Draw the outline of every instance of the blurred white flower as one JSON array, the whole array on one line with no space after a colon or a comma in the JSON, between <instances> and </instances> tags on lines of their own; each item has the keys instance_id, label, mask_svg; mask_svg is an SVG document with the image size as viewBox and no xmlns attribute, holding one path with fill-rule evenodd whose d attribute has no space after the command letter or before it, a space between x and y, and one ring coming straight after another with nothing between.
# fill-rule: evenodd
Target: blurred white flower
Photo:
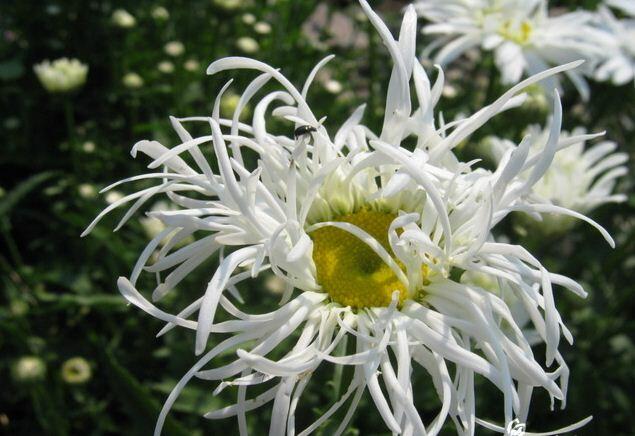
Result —
<instances>
[{"instance_id":1,"label":"blurred white flower","mask_svg":"<svg viewBox=\"0 0 635 436\"><path fill-rule=\"evenodd\" d=\"M122 28L130 28L136 26L136 20L134 16L124 9L116 9L112 15L112 20L115 25Z\"/></svg>"},{"instance_id":2,"label":"blurred white flower","mask_svg":"<svg viewBox=\"0 0 635 436\"><path fill-rule=\"evenodd\" d=\"M96 146L94 142L92 141L87 141L82 144L82 150L86 153L93 153L95 150Z\"/></svg>"},{"instance_id":3,"label":"blurred white flower","mask_svg":"<svg viewBox=\"0 0 635 436\"><path fill-rule=\"evenodd\" d=\"M46 366L44 361L40 357L34 356L25 356L18 359L12 366L11 371L14 380L19 383L29 383L42 380L46 373Z\"/></svg>"},{"instance_id":4,"label":"blurred white flower","mask_svg":"<svg viewBox=\"0 0 635 436\"><path fill-rule=\"evenodd\" d=\"M138 74L133 72L129 72L124 75L122 82L127 88L134 89L138 89L144 85L144 81L142 77Z\"/></svg>"},{"instance_id":5,"label":"blurred white flower","mask_svg":"<svg viewBox=\"0 0 635 436\"><path fill-rule=\"evenodd\" d=\"M83 357L73 357L64 362L61 369L61 376L65 383L72 384L83 384L90 380L92 373L90 365Z\"/></svg>"},{"instance_id":6,"label":"blurred white flower","mask_svg":"<svg viewBox=\"0 0 635 436\"><path fill-rule=\"evenodd\" d=\"M244 13L241 18L244 24L248 25L252 25L256 22L256 18L253 14L249 13Z\"/></svg>"},{"instance_id":7,"label":"blurred white flower","mask_svg":"<svg viewBox=\"0 0 635 436\"><path fill-rule=\"evenodd\" d=\"M13 130L18 128L21 124L20 118L13 116L8 116L10 117L5 118L3 123L4 127L8 130Z\"/></svg>"},{"instance_id":8,"label":"blurred white flower","mask_svg":"<svg viewBox=\"0 0 635 436\"><path fill-rule=\"evenodd\" d=\"M343 88L342 83L334 79L330 79L325 82L324 87L326 91L332 94L339 94L342 90Z\"/></svg>"},{"instance_id":9,"label":"blurred white flower","mask_svg":"<svg viewBox=\"0 0 635 436\"><path fill-rule=\"evenodd\" d=\"M223 96L220 103L220 112L223 116L227 118L231 118L240 101L240 96L236 94L231 92L226 92Z\"/></svg>"},{"instance_id":10,"label":"blurred white flower","mask_svg":"<svg viewBox=\"0 0 635 436\"><path fill-rule=\"evenodd\" d=\"M157 69L162 73L166 74L170 74L174 72L175 68L173 63L169 61L162 61L157 65Z\"/></svg>"},{"instance_id":11,"label":"blurred white flower","mask_svg":"<svg viewBox=\"0 0 635 436\"><path fill-rule=\"evenodd\" d=\"M242 8L245 2L245 0L212 0L212 3L216 6L227 11L233 11Z\"/></svg>"},{"instance_id":12,"label":"blurred white flower","mask_svg":"<svg viewBox=\"0 0 635 436\"><path fill-rule=\"evenodd\" d=\"M456 87L453 86L449 84L446 84L443 89L442 91L442 95L448 99L452 99L456 97L458 92L456 88Z\"/></svg>"},{"instance_id":13,"label":"blurred white flower","mask_svg":"<svg viewBox=\"0 0 635 436\"><path fill-rule=\"evenodd\" d=\"M416 0L415 6L419 14L431 22L423 28L424 33L437 36L437 40L424 51L424 56L428 56L432 50L438 49L434 59L437 64L446 65L472 48L479 47L487 51L493 51L496 65L501 74L501 81L506 84L515 84L525 75L535 74L551 66L582 59L588 61L581 69L565 72L583 98L588 99L589 89L583 75L592 74L594 65L603 57L611 39L593 25L594 14L583 11L570 12L557 16L549 16L547 0ZM559 85L556 77L542 83L549 93Z\"/></svg>"},{"instance_id":14,"label":"blurred white flower","mask_svg":"<svg viewBox=\"0 0 635 436\"><path fill-rule=\"evenodd\" d=\"M8 308L12 316L18 317L22 317L26 315L29 311L29 304L25 301L21 299L14 299L10 301ZM0 199L2 196L2 190L0 187Z\"/></svg>"},{"instance_id":15,"label":"blurred white flower","mask_svg":"<svg viewBox=\"0 0 635 436\"><path fill-rule=\"evenodd\" d=\"M51 5L47 5L45 9L47 13L53 16L58 15L61 11L61 7L55 4L49 4Z\"/></svg>"},{"instance_id":16,"label":"blurred white flower","mask_svg":"<svg viewBox=\"0 0 635 436\"><path fill-rule=\"evenodd\" d=\"M602 204L626 201L626 195L613 193L617 179L629 172L624 164L628 161L627 153L615 152L617 144L611 141L602 141L590 147L586 147L586 142L603 134L587 134L584 128L576 128L571 133L563 132L558 143L558 150L543 177L533 185L532 194L544 201L585 215ZM529 159L537 160L548 138L548 129L541 130L539 126L533 126L528 129L526 139L529 143ZM562 233L568 230L574 222L570 217L554 214L545 214L542 223L535 225L547 233ZM502 162L517 147L511 141L498 138L489 138L490 151L495 160ZM527 170L521 176L528 180L531 176L531 171Z\"/></svg>"},{"instance_id":17,"label":"blurred white flower","mask_svg":"<svg viewBox=\"0 0 635 436\"><path fill-rule=\"evenodd\" d=\"M188 59L184 64L184 68L186 71L195 72L199 72L201 67L200 62L195 59Z\"/></svg>"},{"instance_id":18,"label":"blurred white flower","mask_svg":"<svg viewBox=\"0 0 635 436\"><path fill-rule=\"evenodd\" d=\"M609 81L618 86L631 82L635 79L635 19L617 19L608 8L601 7L597 15L598 25L605 31L611 42L607 49L603 58L595 73L595 78L600 81ZM635 8L635 1L631 4Z\"/></svg>"},{"instance_id":19,"label":"blurred white flower","mask_svg":"<svg viewBox=\"0 0 635 436\"><path fill-rule=\"evenodd\" d=\"M266 289L275 294L282 294L286 290L287 284L285 281L278 276L274 274L270 274L266 277L264 285Z\"/></svg>"},{"instance_id":20,"label":"blurred white flower","mask_svg":"<svg viewBox=\"0 0 635 436\"><path fill-rule=\"evenodd\" d=\"M231 91L224 93L220 101L220 115L227 118L233 118L235 113L236 109L240 109L239 118L240 119L248 118L251 114L251 108L249 104L244 104L239 106L240 100L240 96Z\"/></svg>"},{"instance_id":21,"label":"blurred white flower","mask_svg":"<svg viewBox=\"0 0 635 436\"><path fill-rule=\"evenodd\" d=\"M80 87L85 83L88 71L88 66L75 59L61 58L51 62L46 60L34 66L34 70L39 80L45 89L52 93L60 93L70 91Z\"/></svg>"},{"instance_id":22,"label":"blurred white flower","mask_svg":"<svg viewBox=\"0 0 635 436\"><path fill-rule=\"evenodd\" d=\"M185 47L183 43L179 41L172 41L165 44L164 49L165 53L169 55L170 56L176 57L182 55L185 51Z\"/></svg>"},{"instance_id":23,"label":"blurred white flower","mask_svg":"<svg viewBox=\"0 0 635 436\"><path fill-rule=\"evenodd\" d=\"M164 201L159 201L154 204L147 216L142 218L139 220L147 236L152 239L163 232L166 228L165 224L159 219L153 215L158 212L165 211L176 210L173 206L168 203ZM122 199L120 199L111 204L115 204Z\"/></svg>"},{"instance_id":24,"label":"blurred white flower","mask_svg":"<svg viewBox=\"0 0 635 436\"><path fill-rule=\"evenodd\" d=\"M78 185L78 192L80 196L81 197L85 199L91 199L96 197L97 193L97 191L94 185L86 183L81 183L83 184Z\"/></svg>"},{"instance_id":25,"label":"blurred white flower","mask_svg":"<svg viewBox=\"0 0 635 436\"><path fill-rule=\"evenodd\" d=\"M271 26L269 23L265 22L257 22L254 26L254 31L259 34L263 35L271 33Z\"/></svg>"},{"instance_id":26,"label":"blurred white flower","mask_svg":"<svg viewBox=\"0 0 635 436\"><path fill-rule=\"evenodd\" d=\"M242 51L247 54L252 54L257 52L260 48L258 42L254 39L250 37L239 37L236 42L236 46Z\"/></svg>"},{"instance_id":27,"label":"blurred white flower","mask_svg":"<svg viewBox=\"0 0 635 436\"><path fill-rule=\"evenodd\" d=\"M537 214L554 212L574 216L590 223L614 246L611 236L593 220L531 194L536 183L545 175L558 148L562 114L558 93L554 93L554 113L548 136L539 153L529 157L527 139L507 153L494 172L459 160L453 150L496 115L523 102L522 89L580 64L572 63L544 71L515 86L490 105L453 123L436 125L435 108L445 81L439 69L434 86L416 57L416 12L407 7L398 40L364 0L360 4L388 49L393 63L381 132L376 134L362 123L365 105L359 106L332 136L306 100L312 81L332 56L321 60L299 90L278 69L246 57L228 57L210 64L208 75L241 68L259 73L238 100L232 118L221 116L221 103L229 82L218 94L210 117L170 118L181 143L170 149L156 141L139 141L132 149L133 158L139 153L149 156L151 173L122 180L105 189L141 179L156 179L156 184L124 197L101 212L82 234L88 234L105 214L129 202L133 203L116 228L120 228L146 202L163 193L170 202L167 210L147 213L165 226L146 246L129 277L118 278L119 291L129 302L167 323L159 336L178 326L195 331L195 354L203 356L176 385L162 408L155 431L159 435L168 412L192 377L217 381L216 393L235 385L238 391L237 403L205 414L210 419L237 416L240 435L247 434L246 412L273 402L269 435L295 434L295 414L301 395L318 367L330 364L353 367L341 397L301 434L312 433L349 401L348 412L338 419L337 435L345 431L366 389L387 428L393 433L438 435L449 417L460 434L473 435L478 424L502 432L512 423L527 421L533 389L544 388L552 399L565 403L569 370L558 348L562 337L570 343L574 340L555 306L553 284L584 297L586 293L574 280L550 272L522 246L494 240L492 230L514 210ZM143 271L159 278L151 299L156 302L172 292L189 273L219 252L220 264L200 297L174 315L156 306L135 288ZM279 307L269 313L253 315L240 310L243 299L236 285L268 271L286 283ZM475 377L485 379L501 392L500 427L476 418ZM437 416L425 425L414 404L413 372L427 372L441 404ZM514 295L514 312L505 296L474 284L456 281L456 273L484 274ZM545 348L545 363L538 362L520 325L527 322ZM238 121L238 113L272 80L278 84L255 103L251 124ZM235 359L224 366L213 366L214 357L237 349ZM194 138L186 126L209 128L209 134ZM218 173L206 159L209 146L215 151ZM264 304L271 295L265 292L248 296ZM572 431L590 421L589 417L558 432ZM402 146L404 139L417 138L414 151ZM243 151L256 155L255 166L245 162ZM175 246L195 234L200 238L176 250ZM248 388L259 387L259 393L248 400ZM224 311L223 322L216 319L217 310Z\"/></svg>"},{"instance_id":28,"label":"blurred white flower","mask_svg":"<svg viewBox=\"0 0 635 436\"><path fill-rule=\"evenodd\" d=\"M527 101L525 106L530 109L541 111L546 111L550 110L550 102L544 88L539 85L534 85L527 88L526 91L527 97ZM580 105L583 107L585 106L582 104Z\"/></svg>"},{"instance_id":29,"label":"blurred white flower","mask_svg":"<svg viewBox=\"0 0 635 436\"><path fill-rule=\"evenodd\" d=\"M152 9L151 14L151 15L155 20L160 21L164 21L168 19L170 15L168 11L165 7L161 6L157 6Z\"/></svg>"},{"instance_id":30,"label":"blurred white flower","mask_svg":"<svg viewBox=\"0 0 635 436\"><path fill-rule=\"evenodd\" d=\"M111 190L104 196L105 200L108 204L112 204L122 199L124 196L120 191L112 190Z\"/></svg>"}]
</instances>

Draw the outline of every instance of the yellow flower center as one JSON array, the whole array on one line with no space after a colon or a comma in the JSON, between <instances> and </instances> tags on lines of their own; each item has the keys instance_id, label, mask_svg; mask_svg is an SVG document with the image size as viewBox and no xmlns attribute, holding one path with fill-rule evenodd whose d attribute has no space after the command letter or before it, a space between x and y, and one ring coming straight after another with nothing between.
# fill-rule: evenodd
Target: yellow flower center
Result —
<instances>
[{"instance_id":1,"label":"yellow flower center","mask_svg":"<svg viewBox=\"0 0 635 436\"><path fill-rule=\"evenodd\" d=\"M409 296L406 287L398 278L392 269L364 242L356 236L340 228L329 226L317 229L311 233L313 244L313 258L317 272L317 281L335 302L355 308L389 306L394 290L399 291L399 306ZM377 240L395 260L402 270L405 270L404 266L396 260L388 241L388 230L391 223L397 216L396 214L370 210L362 210L354 213L338 217L336 221L350 223L360 228Z\"/></svg>"},{"instance_id":2,"label":"yellow flower center","mask_svg":"<svg viewBox=\"0 0 635 436\"><path fill-rule=\"evenodd\" d=\"M533 28L530 22L524 20L519 23L514 23L510 20L503 23L499 30L499 34L503 37L520 45L527 45L529 42L532 34Z\"/></svg>"}]
</instances>

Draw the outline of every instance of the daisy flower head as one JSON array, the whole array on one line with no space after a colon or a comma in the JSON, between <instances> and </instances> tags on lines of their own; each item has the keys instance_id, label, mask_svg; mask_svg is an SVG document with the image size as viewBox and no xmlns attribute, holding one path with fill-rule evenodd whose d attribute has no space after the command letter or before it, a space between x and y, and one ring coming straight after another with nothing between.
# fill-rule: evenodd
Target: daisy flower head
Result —
<instances>
[{"instance_id":1,"label":"daisy flower head","mask_svg":"<svg viewBox=\"0 0 635 436\"><path fill-rule=\"evenodd\" d=\"M34 70L37 77L44 88L51 93L66 93L74 90L80 87L85 83L88 72L88 66L77 59L60 58L53 61L46 60L34 66Z\"/></svg>"},{"instance_id":2,"label":"daisy flower head","mask_svg":"<svg viewBox=\"0 0 635 436\"><path fill-rule=\"evenodd\" d=\"M243 92L231 118L220 117L221 100L231 81L219 91L211 116L170 118L182 142L171 149L155 141L139 141L131 155L146 154L154 172L131 177L104 189L139 180L156 180L158 184L128 195L107 207L84 232L88 233L103 216L119 206L133 202L117 229L154 196L165 196L177 208L149 213L166 225L143 250L129 277L118 278L118 289L129 302L167 323L160 335L178 326L195 331L194 350L201 358L177 383L161 411L155 433L160 433L166 416L185 385L194 377L216 382L215 394L233 389L236 403L205 414L210 420L236 416L241 434L247 434L247 412L271 404L270 435L296 434L296 410L302 406L301 397L314 375L328 365L352 367L341 398L299 434L310 434L331 418L338 418L337 435L346 430L363 395L368 393L388 430L398 434L437 435L450 418L459 434L474 434L477 423L502 432L512 423L526 422L533 388L543 388L564 406L569 370L558 348L561 337L573 341L554 304L554 284L583 297L585 292L574 280L548 271L523 247L495 241L492 231L511 211L564 213L583 219L599 229L612 245L612 238L598 224L577 212L553 205L532 195L532 189L549 168L559 144L561 106L555 92L553 121L541 154L529 156L530 136L504 155L495 172L476 167L476 162L461 162L452 150L497 114L523 103L522 89L580 64L573 63L547 70L525 80L470 117L449 124L437 123L434 112L445 83L440 67L432 84L416 57L416 11L408 6L397 39L364 0L359 3L388 49L393 63L381 132L375 133L362 123L365 105L357 108L332 136L323 125L324 117L312 111L306 96L317 73L333 56L321 60L298 89L277 69L253 59L232 56L211 63L207 74L246 69L259 73ZM200 297L173 315L154 304L171 292L191 272L217 252L221 262ZM241 311L243 298L274 298L269 292L241 295L236 286L264 273L273 274L285 283L279 307L264 315ZM475 377L490 381L502 394L498 426L476 418ZM428 374L439 399L438 415L425 423L414 401L413 372ZM527 321L546 348L546 360L539 363L521 326ZM142 272L154 273L158 279L150 301L136 287ZM493 291L455 277L468 272L499 284ZM185 127L194 124L204 125L210 134L194 138ZM215 366L217 355L237 349L232 362ZM254 110L250 123L238 119L248 103ZM271 129L273 119L287 126L286 135ZM512 298L523 311L522 321L508 306ZM414 151L401 145L406 138L416 140ZM212 151L217 158L218 172L206 158ZM195 240L177 249L178 244L192 236ZM278 88L264 92L270 81Z\"/></svg>"},{"instance_id":3,"label":"daisy flower head","mask_svg":"<svg viewBox=\"0 0 635 436\"><path fill-rule=\"evenodd\" d=\"M593 14L581 11L572 12L550 17L547 0L419 0L414 4L419 14L430 22L423 29L424 33L435 36L436 40L424 52L424 58L436 49L435 62L444 65L449 63L472 48L479 48L493 52L494 60L504 84L515 84L524 76L535 74L551 66L582 59L588 61L584 68L565 73L575 86L583 98L588 99L589 89L583 75L592 73L592 66L605 55L605 46L610 44L610 38L593 25ZM556 77L544 82L545 88L550 92L559 85Z\"/></svg>"},{"instance_id":4,"label":"daisy flower head","mask_svg":"<svg viewBox=\"0 0 635 436\"><path fill-rule=\"evenodd\" d=\"M151 17L157 21L164 21L168 20L170 16L169 12L165 7L161 6L155 6L151 11Z\"/></svg>"},{"instance_id":5,"label":"daisy flower head","mask_svg":"<svg viewBox=\"0 0 635 436\"><path fill-rule=\"evenodd\" d=\"M615 152L617 145L614 141L602 141L592 146L586 146L587 141L603 136L603 132L598 134L588 134L584 128L579 127L570 132L562 132L558 145L558 149L552 163L543 176L533 187L532 193L542 201L584 214L588 213L597 207L607 203L623 202L627 197L623 194L612 194L618 178L627 174L628 170L625 164L629 158L625 152ZM576 222L569 216L549 214L542 217L543 221L539 226L541 230L550 233L560 233L569 229ZM492 137L487 140L492 157L498 161L508 152L516 147L514 143L506 139ZM535 138L530 148L530 157L536 157L542 150L548 138L548 129L543 130L538 126L530 126L527 133ZM529 172L525 172L524 177L529 177Z\"/></svg>"},{"instance_id":6,"label":"daisy flower head","mask_svg":"<svg viewBox=\"0 0 635 436\"><path fill-rule=\"evenodd\" d=\"M111 18L114 24L119 27L124 28L133 28L136 24L136 18L131 14L127 10L119 8L114 11Z\"/></svg>"},{"instance_id":7,"label":"daisy flower head","mask_svg":"<svg viewBox=\"0 0 635 436\"><path fill-rule=\"evenodd\" d=\"M624 13L631 13L631 18L627 19L618 19L607 7L601 7L596 17L599 28L606 32L610 42L607 47L607 51L597 67L594 76L596 80L603 81L609 81L618 86L633 82L635 77L635 37L635 7L631 4L631 10L624 9ZM608 4L617 8L620 4L616 2L609 2Z\"/></svg>"}]
</instances>

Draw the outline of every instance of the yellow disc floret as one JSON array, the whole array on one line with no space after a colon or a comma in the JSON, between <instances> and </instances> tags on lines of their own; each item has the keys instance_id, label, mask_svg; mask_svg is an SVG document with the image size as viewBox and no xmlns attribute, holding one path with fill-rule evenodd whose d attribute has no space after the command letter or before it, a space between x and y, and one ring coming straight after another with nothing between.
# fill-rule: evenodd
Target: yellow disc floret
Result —
<instances>
[{"instance_id":1,"label":"yellow disc floret","mask_svg":"<svg viewBox=\"0 0 635 436\"><path fill-rule=\"evenodd\" d=\"M313 244L313 258L317 272L317 281L335 302L356 308L388 306L391 302L391 297L394 291L399 291L399 305L408 297L408 291L389 266L364 242L356 236L340 228L330 226L317 229L311 233ZM335 221L351 223L363 230L374 238L395 258L388 242L388 230L391 223L397 216L397 214L371 210L362 210L354 213L338 217ZM396 262L403 269L401 262Z\"/></svg>"},{"instance_id":2,"label":"yellow disc floret","mask_svg":"<svg viewBox=\"0 0 635 436\"><path fill-rule=\"evenodd\" d=\"M499 34L504 38L521 45L528 45L531 40L533 30L533 26L529 21L513 22L509 20L503 23L499 29Z\"/></svg>"}]
</instances>

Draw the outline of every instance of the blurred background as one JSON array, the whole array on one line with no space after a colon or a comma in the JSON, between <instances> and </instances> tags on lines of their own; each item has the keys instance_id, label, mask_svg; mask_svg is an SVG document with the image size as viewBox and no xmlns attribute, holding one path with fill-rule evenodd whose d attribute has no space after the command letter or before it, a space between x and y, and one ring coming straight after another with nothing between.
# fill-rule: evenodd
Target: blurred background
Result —
<instances>
[{"instance_id":1,"label":"blurred background","mask_svg":"<svg viewBox=\"0 0 635 436\"><path fill-rule=\"evenodd\" d=\"M230 76L207 77L204 70L212 60L229 55L251 56L277 67L299 87L315 63L330 53L338 55L319 76L308 98L317 116L328 115L326 126L332 133L359 103L369 103L364 123L378 132L383 115L384 98L391 65L385 49L354 1L244 1L240 0L148 1L5 1L0 2L0 375L0 433L13 435L150 434L162 403L178 379L194 364L193 337L176 330L158 339L154 337L163 324L124 303L115 286L116 277L128 274L150 235L156 234L161 224L141 214L115 234L111 233L122 213L109 215L86 239L78 236L96 215L133 188L124 185L102 197L97 191L116 180L141 173L147 162L130 158L129 148L139 139L156 139L169 147L178 143L167 116L209 115L216 93ZM627 203L600 207L592 216L615 236L618 248L611 250L594 229L580 224L568 232L531 239L521 223L509 222L506 234L529 246L548 269L579 279L590 293L587 300L559 291L556 302L577 343L563 350L571 371L567 410L550 412L548 395L536 391L529 423L548 431L594 414L594 421L576 433L594 435L632 435L635 428L635 328L633 291L635 280L635 197L629 190L633 183L632 174L622 180L618 190L629 194ZM565 128L583 125L592 131L603 131L634 159L635 89L631 83L621 87L592 83L592 101L583 104L574 91L565 94ZM477 110L505 90L493 73L493 61L487 54L465 58L446 71L448 81L440 107L446 119ZM211 384L193 380L177 402L165 428L165 435L237 434L236 420L206 421L201 414L230 403L233 395L213 397ZM537 104L502 115L477 134L458 152L469 158L476 154L481 140L492 133L518 140L527 124L546 122L547 106ZM76 58L88 67L83 85L63 93L46 90L34 71L35 64L64 57ZM297 418L299 429L311 423L339 396L341 374L327 366L304 396ZM182 307L200 292L215 267L212 261L195 271L170 297L167 307ZM372 402L365 397L348 434L387 434ZM501 411L499 394L480 379L477 415L496 422ZM435 393L425 374L419 373L421 414L431 420L438 406ZM399 26L404 1L370 2L393 30ZM221 104L224 115L232 114L240 93L255 74L239 74ZM264 278L250 285L273 296L249 302L254 311L263 311L276 305L276 283ZM271 410L267 406L249 415L252 434L266 434ZM598 1L551 1L552 7L594 9ZM331 422L317 433L329 435L335 429ZM446 433L455 434L451 423Z\"/></svg>"}]
</instances>

